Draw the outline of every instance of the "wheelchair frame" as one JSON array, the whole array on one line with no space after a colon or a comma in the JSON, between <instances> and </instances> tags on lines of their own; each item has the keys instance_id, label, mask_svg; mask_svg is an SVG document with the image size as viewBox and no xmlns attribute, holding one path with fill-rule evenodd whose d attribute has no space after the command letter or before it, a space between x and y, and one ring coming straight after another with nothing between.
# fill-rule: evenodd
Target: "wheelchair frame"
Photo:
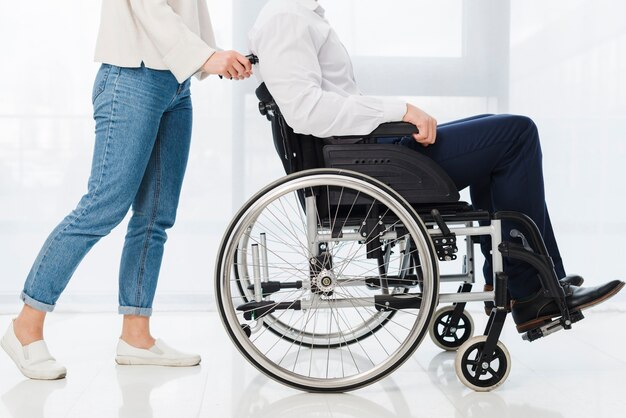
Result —
<instances>
[{"instance_id":1,"label":"wheelchair frame","mask_svg":"<svg viewBox=\"0 0 626 418\"><path fill-rule=\"evenodd\" d=\"M505 211L492 214L475 210L461 202L452 182L435 163L423 156L409 156L419 162L411 166L399 147L392 145L328 145L320 147L321 139L304 138L289 128L265 86L261 85L257 92L260 112L272 122L275 147L288 174L295 173L268 186L248 201L233 220L224 237L216 265L216 291L220 315L234 343L249 361L263 372L282 383L308 391L346 391L367 385L389 374L409 357L421 342L423 330L412 329L391 365L382 360L382 372L374 369L362 379L307 379L289 371L285 372L255 351L252 335L267 328L279 338L313 350L319 348L338 349L360 341L384 326L399 312L412 309L422 310L428 292L409 293L419 280L418 265L412 266L410 245L418 235L416 227L425 235L421 249L442 262L456 260L456 237L465 237L466 253L462 273L439 275L435 260L432 288L436 292L433 306L416 323L425 321L435 344L446 350L458 350L455 364L457 375L463 384L477 391L493 390L504 382L510 370L510 355L499 339L507 314L507 278L503 271L503 258L507 257L528 263L537 270L544 290L560 307L561 317L523 333L523 338L532 341L562 329L570 329L573 323L584 318L580 312L569 312L554 267L536 224L524 214ZM383 220L367 214L357 231L347 232L336 228L334 221L325 226L318 212L319 195L298 190L295 206L302 205L303 231L306 235L310 278L290 283L269 280L267 236L263 231L257 239L248 234L256 220L249 212L258 202L284 185L316 177L357 180L391 196L390 205L402 212L408 206L412 213L405 216L410 226L400 224L401 228L414 229L413 236L389 230ZM322 307L329 309L358 308L375 309L381 316L372 315L374 328L363 318L365 334L347 334L350 340L338 338L331 344L330 329L327 344L320 344L314 333L307 341L291 338L289 325L275 329L282 315L276 313L289 310L310 311ZM367 259L378 259L379 278L342 279L334 275L331 262L322 250L329 244L349 241L365 244ZM474 237L490 236L494 287L492 291L470 292L475 280ZM492 308L483 336L471 338L473 323L464 309L467 302L492 302ZM318 301L329 295L339 286L353 286L380 283L374 296ZM414 126L402 123L383 124L371 134L359 138L402 136L413 133ZM284 289L308 289L313 298L276 302L271 299L273 294ZM521 238L522 244L502 238L502 221L512 222L522 226L528 237L515 229L511 236ZM400 247L399 272L397 277L388 277L391 247L396 244ZM415 176L416 171L420 175L408 183L421 185L414 189L401 184L402 193L395 190L392 183L404 175ZM228 287L232 264L241 301L236 307ZM456 293L438 293L439 282L462 282ZM372 249L367 239L374 231L381 245ZM246 320L257 320L256 326L241 323L238 314ZM326 184L327 194L324 198L330 212L331 194ZM406 272L415 269L411 284L406 283ZM248 244L250 239L256 242L251 245L252 265L248 261ZM392 171L391 179L379 174L384 163L384 173ZM435 312L437 304L453 304ZM460 339L456 336L461 323L464 331ZM239 234L241 241L233 242L232 234ZM241 232L242 223L249 222L246 232ZM401 160L399 165L392 165L396 158ZM338 214L341 203L334 203ZM299 335L305 334L306 322ZM497 371L491 364L497 360ZM386 254L381 253L386 241Z\"/></svg>"}]
</instances>

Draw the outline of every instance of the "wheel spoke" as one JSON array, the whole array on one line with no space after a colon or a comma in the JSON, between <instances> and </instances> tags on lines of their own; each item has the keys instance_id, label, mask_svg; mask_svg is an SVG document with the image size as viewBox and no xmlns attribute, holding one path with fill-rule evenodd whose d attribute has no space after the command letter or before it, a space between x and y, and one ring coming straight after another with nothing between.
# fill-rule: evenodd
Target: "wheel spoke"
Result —
<instances>
[{"instance_id":1,"label":"wheel spoke","mask_svg":"<svg viewBox=\"0 0 626 418\"><path fill-rule=\"evenodd\" d=\"M501 379L499 372L497 372L491 367L490 366L487 370L491 375L499 380Z\"/></svg>"}]
</instances>

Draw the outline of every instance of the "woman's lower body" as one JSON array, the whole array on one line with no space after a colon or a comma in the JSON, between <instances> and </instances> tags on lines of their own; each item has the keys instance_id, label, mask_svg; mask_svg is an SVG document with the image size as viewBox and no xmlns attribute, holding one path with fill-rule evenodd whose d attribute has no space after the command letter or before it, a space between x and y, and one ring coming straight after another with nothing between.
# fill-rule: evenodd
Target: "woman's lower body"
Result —
<instances>
[{"instance_id":1,"label":"woman's lower body","mask_svg":"<svg viewBox=\"0 0 626 418\"><path fill-rule=\"evenodd\" d=\"M132 214L125 239L119 274L119 313L150 316L167 234L166 230L173 226L189 152L192 123L192 107L188 80L180 85L169 71L159 71L146 68L122 68L104 64L98 73L94 87L93 99L96 139L88 190L76 207L50 234L35 261L25 283L22 295L23 301L35 309L50 312L79 264L92 247L122 221L132 206Z\"/></svg>"},{"instance_id":2,"label":"woman's lower body","mask_svg":"<svg viewBox=\"0 0 626 418\"><path fill-rule=\"evenodd\" d=\"M43 341L43 322L46 312L51 312L77 267L92 247L122 221L132 206L132 214L126 234L119 272L119 313L124 315L122 337L118 344L116 361L121 364L157 364L183 366L198 364L199 356L180 353L150 335L148 318L151 314L168 229L173 226L189 153L192 123L192 109L189 79L180 85L170 71L151 70L145 67L125 68L103 64L97 74L93 89L93 100L96 139L88 190L76 207L52 232L41 249L26 280L21 297L25 306L2 339L2 345L26 376L45 379L65 376L65 369L51 358ZM35 361L27 355L28 351L37 354Z\"/></svg>"}]
</instances>

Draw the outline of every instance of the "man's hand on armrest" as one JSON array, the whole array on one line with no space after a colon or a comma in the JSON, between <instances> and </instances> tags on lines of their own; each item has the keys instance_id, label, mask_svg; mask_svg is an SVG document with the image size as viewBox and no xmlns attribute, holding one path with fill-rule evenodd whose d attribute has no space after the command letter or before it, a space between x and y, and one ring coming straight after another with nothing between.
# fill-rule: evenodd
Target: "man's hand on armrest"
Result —
<instances>
[{"instance_id":1,"label":"man's hand on armrest","mask_svg":"<svg viewBox=\"0 0 626 418\"><path fill-rule=\"evenodd\" d=\"M403 118L403 121L410 123L416 126L419 133L413 135L414 139L419 143L426 147L435 143L436 139L437 121L432 117L412 104L407 104L407 111Z\"/></svg>"}]
</instances>

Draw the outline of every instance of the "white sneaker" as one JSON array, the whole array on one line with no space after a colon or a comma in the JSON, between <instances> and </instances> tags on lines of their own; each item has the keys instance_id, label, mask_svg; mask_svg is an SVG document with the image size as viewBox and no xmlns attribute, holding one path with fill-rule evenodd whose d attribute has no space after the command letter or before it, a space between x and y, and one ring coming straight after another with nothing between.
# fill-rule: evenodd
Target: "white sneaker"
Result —
<instances>
[{"instance_id":1,"label":"white sneaker","mask_svg":"<svg viewBox=\"0 0 626 418\"><path fill-rule=\"evenodd\" d=\"M156 365L163 366L184 367L195 366L199 364L201 360L200 356L196 354L189 354L180 352L168 346L162 340L157 339L154 346L149 349L142 349L132 346L121 339L120 338L117 347L117 355L115 361L121 365Z\"/></svg>"},{"instance_id":2,"label":"white sneaker","mask_svg":"<svg viewBox=\"0 0 626 418\"><path fill-rule=\"evenodd\" d=\"M22 347L15 334L12 320L8 329L0 342L0 345L7 353L15 363L23 375L31 379L50 380L60 379L66 376L66 368L57 362L49 353L46 343L42 339Z\"/></svg>"}]
</instances>

